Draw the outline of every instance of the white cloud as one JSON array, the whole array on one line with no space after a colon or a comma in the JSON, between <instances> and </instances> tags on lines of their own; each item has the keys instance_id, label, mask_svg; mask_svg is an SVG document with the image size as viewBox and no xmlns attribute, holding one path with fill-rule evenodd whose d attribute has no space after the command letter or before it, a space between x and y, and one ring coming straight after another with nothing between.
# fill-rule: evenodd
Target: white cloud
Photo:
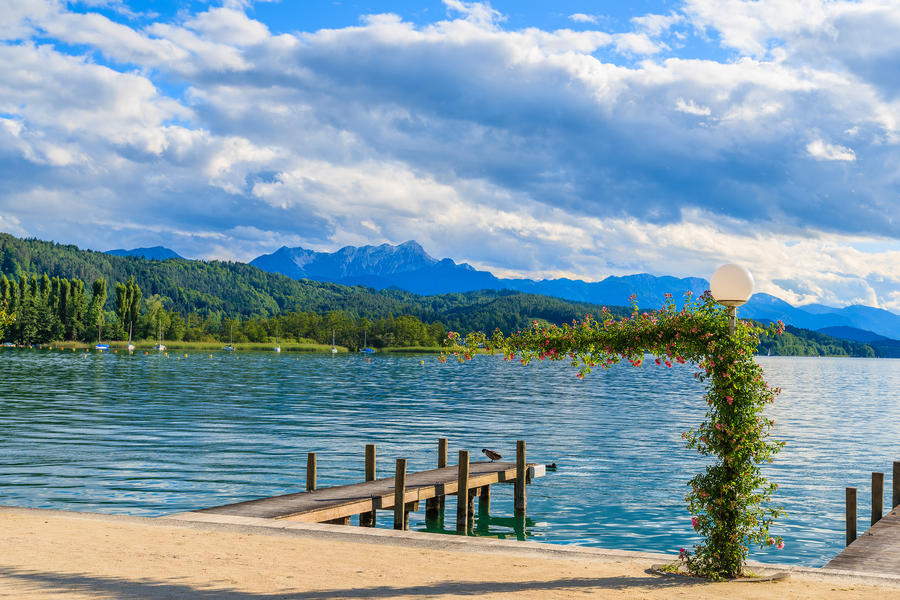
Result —
<instances>
[{"instance_id":1,"label":"white cloud","mask_svg":"<svg viewBox=\"0 0 900 600\"><path fill-rule=\"evenodd\" d=\"M807 144L806 148L809 155L819 160L836 161L849 161L851 162L856 160L856 155L852 149L839 145L829 144L820 139L817 139Z\"/></svg>"},{"instance_id":2,"label":"white cloud","mask_svg":"<svg viewBox=\"0 0 900 600\"><path fill-rule=\"evenodd\" d=\"M697 104L692 100L685 101L682 97L676 100L676 110L689 114L701 116L711 116L711 109L707 106L702 106Z\"/></svg>"},{"instance_id":3,"label":"white cloud","mask_svg":"<svg viewBox=\"0 0 900 600\"><path fill-rule=\"evenodd\" d=\"M680 13L634 17L632 31L506 30L502 16L485 3L446 0L448 19L418 26L393 15L371 15L354 27L279 35L232 3L140 27L93 13L77 14L56 3L17 3L0 18L0 33L14 41L0 46L0 228L65 241L119 246L169 243L189 256L249 259L282 244L328 249L344 244L418 240L433 254L465 260L506 275L563 275L591 279L643 271L702 276L725 258L749 264L763 289L792 301L867 302L898 308L896 247L863 254L852 249L864 239L895 240L900 236L895 204L900 84L888 73L900 27L883 2L812 2L778 11L779 3L691 0ZM675 52L660 39L703 26L739 55L720 61ZM573 22L599 22L594 15L571 15ZM70 56L72 45L89 49Z\"/></svg>"},{"instance_id":4,"label":"white cloud","mask_svg":"<svg viewBox=\"0 0 900 600\"><path fill-rule=\"evenodd\" d=\"M599 21L598 16L581 13L575 13L568 16L568 18L574 22L581 23L596 23Z\"/></svg>"}]
</instances>

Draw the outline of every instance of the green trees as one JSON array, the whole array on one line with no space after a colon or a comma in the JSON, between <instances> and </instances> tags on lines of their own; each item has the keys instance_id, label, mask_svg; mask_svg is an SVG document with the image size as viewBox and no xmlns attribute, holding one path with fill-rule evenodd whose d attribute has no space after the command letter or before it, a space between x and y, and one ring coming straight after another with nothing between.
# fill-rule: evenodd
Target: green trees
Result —
<instances>
[{"instance_id":1,"label":"green trees","mask_svg":"<svg viewBox=\"0 0 900 600\"><path fill-rule=\"evenodd\" d=\"M133 329L138 320L142 298L142 293L140 288L135 282L132 275L126 283L117 282L115 286L115 311L121 337Z\"/></svg>"}]
</instances>

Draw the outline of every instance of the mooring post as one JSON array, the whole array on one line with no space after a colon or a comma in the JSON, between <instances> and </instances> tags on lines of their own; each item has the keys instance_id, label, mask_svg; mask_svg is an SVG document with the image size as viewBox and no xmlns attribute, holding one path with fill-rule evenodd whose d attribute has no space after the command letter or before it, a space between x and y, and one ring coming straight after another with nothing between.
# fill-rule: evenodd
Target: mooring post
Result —
<instances>
[{"instance_id":1,"label":"mooring post","mask_svg":"<svg viewBox=\"0 0 900 600\"><path fill-rule=\"evenodd\" d=\"M457 499L457 518L456 527L457 533L467 534L468 516L468 491L469 469L469 452L465 450L459 450L458 476Z\"/></svg>"},{"instance_id":2,"label":"mooring post","mask_svg":"<svg viewBox=\"0 0 900 600\"><path fill-rule=\"evenodd\" d=\"M376 444L367 444L365 451L365 479L367 482L376 480ZM361 513L359 519L360 526L369 527L374 527L376 522L376 510L371 510L373 511Z\"/></svg>"},{"instance_id":3,"label":"mooring post","mask_svg":"<svg viewBox=\"0 0 900 600\"><path fill-rule=\"evenodd\" d=\"M406 504L404 501L405 497L406 463L406 458L398 458L396 462L395 486L394 495L394 530L403 530L408 528L408 514Z\"/></svg>"},{"instance_id":4,"label":"mooring post","mask_svg":"<svg viewBox=\"0 0 900 600\"><path fill-rule=\"evenodd\" d=\"M891 509L896 508L900 503L900 461L893 461L892 484L892 502Z\"/></svg>"},{"instance_id":5,"label":"mooring post","mask_svg":"<svg viewBox=\"0 0 900 600\"><path fill-rule=\"evenodd\" d=\"M871 525L876 524L883 516L884 479L884 473L876 472L872 472L872 502Z\"/></svg>"},{"instance_id":6,"label":"mooring post","mask_svg":"<svg viewBox=\"0 0 900 600\"><path fill-rule=\"evenodd\" d=\"M491 490L490 485L485 485L480 489L479 504L479 515L487 516L490 511L491 494Z\"/></svg>"},{"instance_id":7,"label":"mooring post","mask_svg":"<svg viewBox=\"0 0 900 600\"><path fill-rule=\"evenodd\" d=\"M426 511L425 515L426 521L426 526L432 528L443 528L443 523L439 524L444 510L444 495L437 495L434 497L426 500ZM440 438L438 442L438 459L437 464L438 468L445 468L447 461L447 438Z\"/></svg>"},{"instance_id":8,"label":"mooring post","mask_svg":"<svg viewBox=\"0 0 900 600\"><path fill-rule=\"evenodd\" d=\"M516 476L514 496L515 514L517 517L525 515L527 506L526 487L526 478L527 474L526 459L526 445L524 440L518 440L516 448Z\"/></svg>"},{"instance_id":9,"label":"mooring post","mask_svg":"<svg viewBox=\"0 0 900 600\"><path fill-rule=\"evenodd\" d=\"M846 487L846 545L848 546L857 538L857 492L856 488Z\"/></svg>"},{"instance_id":10,"label":"mooring post","mask_svg":"<svg viewBox=\"0 0 900 600\"><path fill-rule=\"evenodd\" d=\"M317 475L316 462L316 453L313 452L308 453L307 462L306 489L307 492L316 490L316 479Z\"/></svg>"}]
</instances>

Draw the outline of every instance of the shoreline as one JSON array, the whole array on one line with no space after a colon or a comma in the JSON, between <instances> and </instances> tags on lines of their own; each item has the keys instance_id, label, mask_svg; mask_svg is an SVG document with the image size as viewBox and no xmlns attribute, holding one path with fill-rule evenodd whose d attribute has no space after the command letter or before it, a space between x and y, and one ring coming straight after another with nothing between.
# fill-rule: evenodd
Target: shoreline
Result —
<instances>
[{"instance_id":1,"label":"shoreline","mask_svg":"<svg viewBox=\"0 0 900 600\"><path fill-rule=\"evenodd\" d=\"M33 345L21 345L0 347L0 350L37 350L96 351L94 345L80 342L54 342L49 344ZM166 344L166 351L221 352L224 344L217 342L173 342ZM281 343L281 352L290 353L318 353L331 354L331 345L315 344ZM443 349L439 347L388 347L376 349L373 354L439 354ZM236 352L273 352L274 347L274 343L246 343L232 344ZM133 342L135 346L134 352L156 352L153 341ZM127 351L127 341L110 341L108 351ZM356 354L359 353L342 346L335 346L339 354Z\"/></svg>"},{"instance_id":2,"label":"shoreline","mask_svg":"<svg viewBox=\"0 0 900 600\"><path fill-rule=\"evenodd\" d=\"M668 555L410 532L259 519L255 521L231 517L232 522L182 522L169 518L151 518L0 506L4 526L0 532L0 591L22 600L102 598L223 598L237 600L266 597L296 600L311 598L510 598L566 598L586 596L601 598L729 598L733 600L782 597L882 599L899 593L900 577L778 565L749 564L751 570L764 575L784 571L791 573L788 581L711 583L687 577L664 577L652 574L651 566L676 558Z\"/></svg>"}]
</instances>

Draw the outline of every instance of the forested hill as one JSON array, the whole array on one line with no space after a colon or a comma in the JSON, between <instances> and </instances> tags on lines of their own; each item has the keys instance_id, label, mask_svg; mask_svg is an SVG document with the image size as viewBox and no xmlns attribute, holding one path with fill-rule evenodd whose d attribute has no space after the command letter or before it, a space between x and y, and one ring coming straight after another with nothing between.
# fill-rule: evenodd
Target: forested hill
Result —
<instances>
[{"instance_id":1,"label":"forested hill","mask_svg":"<svg viewBox=\"0 0 900 600\"><path fill-rule=\"evenodd\" d=\"M534 318L557 323L583 317L587 313L599 314L600 306L510 291L488 291L444 294L439 296L421 296L398 290L377 291L361 286L348 286L305 280L298 281L285 276L266 272L244 263L175 259L149 260L133 257L122 257L34 239L21 239L0 232L0 273L13 280L28 275L81 279L88 286L97 279L104 278L108 283L109 295L105 309L113 310L115 283L125 283L131 276L140 287L145 298L158 295L166 309L185 315L194 314L219 320L226 318L265 318L291 312L316 312L344 311L353 316L374 319L395 315L412 315L426 322L441 321L445 326L462 331L500 327L505 331L526 327Z\"/></svg>"}]
</instances>

